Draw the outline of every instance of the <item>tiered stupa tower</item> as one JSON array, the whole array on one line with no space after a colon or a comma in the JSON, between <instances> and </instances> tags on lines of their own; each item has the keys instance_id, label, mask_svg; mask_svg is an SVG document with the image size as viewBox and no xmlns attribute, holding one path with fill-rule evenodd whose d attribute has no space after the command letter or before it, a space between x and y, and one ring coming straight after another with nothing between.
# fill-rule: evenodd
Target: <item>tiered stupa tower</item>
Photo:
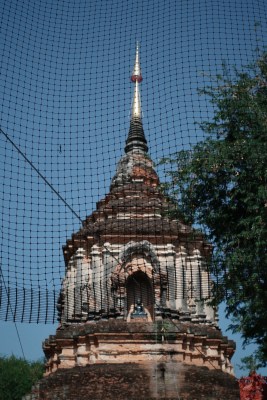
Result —
<instances>
[{"instance_id":1,"label":"tiered stupa tower","mask_svg":"<svg viewBox=\"0 0 267 400\"><path fill-rule=\"evenodd\" d=\"M43 347L47 359L45 380L53 386L52 380L65 374L71 383L71 371L75 371L76 381L87 373L87 397L76 398L98 399L102 398L133 399L179 399L194 399L235 399L236 389L232 376L233 372L230 360L234 351L234 343L222 336L217 324L216 310L209 305L212 284L206 263L212 248L205 240L203 235L181 221L172 217L175 207L161 191L158 177L148 153L148 147L143 128L140 92L142 77L139 59L139 46L137 43L135 63L131 78L135 86L131 110L130 128L125 147L125 153L120 160L110 186L110 190L104 199L98 202L96 209L84 222L80 230L72 235L64 247L66 270L58 305L60 325L55 335L46 340ZM189 383L192 377L191 390Z\"/></svg>"}]
</instances>

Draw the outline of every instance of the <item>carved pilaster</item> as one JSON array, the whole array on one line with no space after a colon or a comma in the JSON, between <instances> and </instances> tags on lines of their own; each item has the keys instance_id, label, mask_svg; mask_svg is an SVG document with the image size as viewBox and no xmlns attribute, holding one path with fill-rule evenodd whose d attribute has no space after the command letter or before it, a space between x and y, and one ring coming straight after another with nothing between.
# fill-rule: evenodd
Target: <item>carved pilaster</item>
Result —
<instances>
[{"instance_id":1,"label":"carved pilaster","mask_svg":"<svg viewBox=\"0 0 267 400\"><path fill-rule=\"evenodd\" d=\"M183 314L188 312L187 305L187 294L186 277L187 279L186 272L186 259L187 255L186 248L182 246L181 245L179 253L177 253L176 258L176 286L177 290L176 301L176 309L180 310Z\"/></svg>"},{"instance_id":2,"label":"carved pilaster","mask_svg":"<svg viewBox=\"0 0 267 400\"><path fill-rule=\"evenodd\" d=\"M84 286L86 281L85 276L87 273L83 267L83 261L85 254L85 250L82 248L78 248L74 256L74 260L76 264L76 273L75 294L75 318L80 318L82 315L82 305L85 300L83 290L84 292Z\"/></svg>"},{"instance_id":3,"label":"carved pilaster","mask_svg":"<svg viewBox=\"0 0 267 400\"><path fill-rule=\"evenodd\" d=\"M167 300L166 304L168 308L175 309L176 307L175 301L177 293L176 286L176 272L175 267L176 269L175 262L176 254L174 249L174 245L168 243L165 249L165 252L161 260L161 264L166 265L166 273L168 281L167 296Z\"/></svg>"},{"instance_id":4,"label":"carved pilaster","mask_svg":"<svg viewBox=\"0 0 267 400\"><path fill-rule=\"evenodd\" d=\"M103 278L103 270L102 257L102 253L101 248L97 245L93 245L91 251L91 255L92 263L91 261L92 269L92 294L94 299L95 305L95 312L99 312L101 308L102 304L102 300L101 285L100 283Z\"/></svg>"},{"instance_id":5,"label":"carved pilaster","mask_svg":"<svg viewBox=\"0 0 267 400\"><path fill-rule=\"evenodd\" d=\"M74 312L74 307L75 285L75 277L76 275L75 264L72 256L68 264L68 265L66 277L64 284L65 297L64 310L64 321L68 321L68 320L72 319Z\"/></svg>"}]
</instances>

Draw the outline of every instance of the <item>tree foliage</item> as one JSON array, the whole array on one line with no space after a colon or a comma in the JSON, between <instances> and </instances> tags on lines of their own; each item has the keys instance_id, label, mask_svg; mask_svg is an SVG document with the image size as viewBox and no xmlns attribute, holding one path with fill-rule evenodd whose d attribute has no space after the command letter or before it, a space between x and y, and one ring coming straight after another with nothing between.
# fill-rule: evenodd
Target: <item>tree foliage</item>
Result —
<instances>
[{"instance_id":1,"label":"tree foliage","mask_svg":"<svg viewBox=\"0 0 267 400\"><path fill-rule=\"evenodd\" d=\"M241 358L241 365L239 365L240 370L243 370L248 372L249 374L256 371L261 367L261 363L258 362L257 356L252 354L253 355L251 355Z\"/></svg>"},{"instance_id":2,"label":"tree foliage","mask_svg":"<svg viewBox=\"0 0 267 400\"><path fill-rule=\"evenodd\" d=\"M266 253L267 231L266 225L267 215L267 53L263 53L254 64L241 71L224 69L224 73L216 77L216 85L205 89L201 92L209 96L215 110L213 119L199 125L206 134L206 138L188 151L182 151L163 162L172 164L169 183L166 187L169 194L178 204L179 215L183 215L187 221L205 227L209 241L214 244L214 250L211 271L217 279L218 285L215 285L215 299L219 302L225 299L227 313L233 319L232 330L241 333L245 341L255 341L259 347L258 356L264 366L267 360L267 270Z\"/></svg>"},{"instance_id":3,"label":"tree foliage","mask_svg":"<svg viewBox=\"0 0 267 400\"><path fill-rule=\"evenodd\" d=\"M0 357L0 399L7 400L21 400L22 397L30 391L32 387L42 376L44 372L44 364L38 361L34 362L30 362L20 358L16 358L14 355L9 357Z\"/></svg>"}]
</instances>

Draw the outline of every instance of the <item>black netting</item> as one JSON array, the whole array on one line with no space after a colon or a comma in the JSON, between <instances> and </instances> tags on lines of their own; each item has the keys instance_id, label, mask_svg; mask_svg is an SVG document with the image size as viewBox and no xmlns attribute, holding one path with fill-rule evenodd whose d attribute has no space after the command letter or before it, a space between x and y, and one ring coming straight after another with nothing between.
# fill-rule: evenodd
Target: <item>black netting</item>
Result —
<instances>
[{"instance_id":1,"label":"black netting","mask_svg":"<svg viewBox=\"0 0 267 400\"><path fill-rule=\"evenodd\" d=\"M105 224L85 233L82 222L96 210L96 203L107 195L118 163L123 154L130 125L132 99L134 87L129 78L133 67L136 41L140 41L140 52L143 81L141 85L142 121L151 159L156 162L182 149L186 150L205 137L197 123L213 117L213 108L207 96L199 95L198 90L213 83L212 77L223 70L223 63L241 68L255 60L263 49L266 30L267 4L265 0L163 0L123 0L77 1L61 0L51 1L9 0L1 2L1 125L0 144L1 168L1 252L0 319L27 322L54 322L57 317L56 308L67 264L73 254L70 249L84 248L89 261L90 255L84 241L87 236L93 236L93 242L109 253L104 231L111 229L107 209L100 216ZM90 312L94 316L106 307L113 316L125 306L125 290L132 282L121 284L122 274L118 265L125 265L121 254L114 252L107 274L114 273L112 278L102 275L92 287L83 282L75 291L66 292L63 307L70 300L78 310L78 314ZM176 299L199 290L198 296L205 297L201 290L187 284L182 268L179 289L171 282L178 281L174 270L162 272L155 265L152 285L162 291L163 303L172 296ZM121 217L116 235L126 239L132 224ZM112 207L122 212L132 206L137 213L139 204L122 204L113 200ZM156 246L158 224L151 224L147 229ZM161 182L165 180L165 165L156 168ZM204 255L208 254L207 243L202 242ZM65 256L61 249L70 240ZM73 233L83 232L74 239Z\"/></svg>"}]
</instances>

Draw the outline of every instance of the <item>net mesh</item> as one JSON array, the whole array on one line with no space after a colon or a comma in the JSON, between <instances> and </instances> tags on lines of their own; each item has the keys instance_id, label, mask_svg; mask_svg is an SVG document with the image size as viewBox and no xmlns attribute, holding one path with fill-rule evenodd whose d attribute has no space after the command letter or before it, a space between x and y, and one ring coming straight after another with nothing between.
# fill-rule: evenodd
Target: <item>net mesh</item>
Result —
<instances>
[{"instance_id":1,"label":"net mesh","mask_svg":"<svg viewBox=\"0 0 267 400\"><path fill-rule=\"evenodd\" d=\"M95 210L97 202L107 194L118 163L123 153L130 122L130 113L133 90L129 77L132 70L136 40L141 41L141 61L144 80L141 89L143 124L151 158L156 162L176 151L189 148L205 136L196 124L213 116L213 109L207 97L198 95L198 90L212 83L212 76L221 72L224 61L240 68L255 59L258 49L263 48L266 32L267 4L265 0L178 0L115 0L85 1L53 0L41 1L1 0L1 123L0 146L1 168L1 240L0 319L27 322L54 322L57 317L56 305L65 272L65 265L62 247L81 227L83 221ZM159 178L164 181L164 166L158 168Z\"/></svg>"}]
</instances>

